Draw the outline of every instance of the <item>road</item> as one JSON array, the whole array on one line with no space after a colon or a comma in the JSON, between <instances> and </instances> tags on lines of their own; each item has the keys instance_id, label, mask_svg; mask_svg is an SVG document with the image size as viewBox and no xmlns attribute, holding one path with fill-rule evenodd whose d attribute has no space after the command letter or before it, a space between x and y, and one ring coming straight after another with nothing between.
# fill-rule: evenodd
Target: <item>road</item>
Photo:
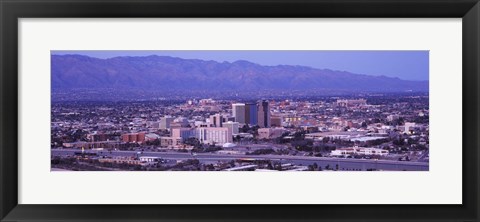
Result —
<instances>
[{"instance_id":1,"label":"road","mask_svg":"<svg viewBox=\"0 0 480 222\"><path fill-rule=\"evenodd\" d=\"M332 169L334 169L338 163L339 169L350 170L365 170L369 169L388 170L395 170L399 171L403 170L412 171L429 171L429 166L428 162L393 161L391 160L354 159L334 158L321 157L301 156L271 155L255 155L233 154L201 153L194 155L190 153L183 153L172 151L168 152L142 152L139 156L149 156L160 157L164 159L176 160L197 159L202 162L207 162L228 161L243 158L262 160L280 161L282 163L293 163L297 165L309 165L316 163L324 169L327 165ZM100 155L109 157L116 156L135 156L138 151L93 151L89 150L88 152L95 152ZM67 156L79 151L78 149L52 149L52 155L57 156Z\"/></svg>"}]
</instances>

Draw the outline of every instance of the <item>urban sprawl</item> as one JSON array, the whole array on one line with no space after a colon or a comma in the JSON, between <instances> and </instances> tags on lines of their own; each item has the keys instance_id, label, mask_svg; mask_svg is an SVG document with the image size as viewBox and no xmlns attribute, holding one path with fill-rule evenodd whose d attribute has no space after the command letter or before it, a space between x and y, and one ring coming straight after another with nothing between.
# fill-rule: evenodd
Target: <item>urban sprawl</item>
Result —
<instances>
[{"instance_id":1,"label":"urban sprawl","mask_svg":"<svg viewBox=\"0 0 480 222\"><path fill-rule=\"evenodd\" d=\"M429 151L429 119L428 94L364 94L344 97L327 97L319 99L262 99L250 101L245 99L219 99L203 98L180 100L107 102L53 102L51 113L51 170L96 171L134 170L139 171L401 171L428 171Z\"/></svg>"}]
</instances>

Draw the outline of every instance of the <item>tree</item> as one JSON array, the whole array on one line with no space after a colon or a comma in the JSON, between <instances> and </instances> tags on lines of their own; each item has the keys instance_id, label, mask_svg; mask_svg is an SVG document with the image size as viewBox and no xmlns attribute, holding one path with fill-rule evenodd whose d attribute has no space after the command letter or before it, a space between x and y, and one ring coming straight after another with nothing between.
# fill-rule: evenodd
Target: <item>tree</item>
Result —
<instances>
[{"instance_id":1,"label":"tree","mask_svg":"<svg viewBox=\"0 0 480 222\"><path fill-rule=\"evenodd\" d=\"M300 151L305 151L309 152L313 151L313 140L307 139L305 140L295 140L291 142L291 145L296 149Z\"/></svg>"},{"instance_id":2,"label":"tree","mask_svg":"<svg viewBox=\"0 0 480 222\"><path fill-rule=\"evenodd\" d=\"M300 130L302 131L298 131L294 133L293 137L295 137L292 139L297 140L303 140L305 138L305 134L306 134L304 130Z\"/></svg>"},{"instance_id":3,"label":"tree","mask_svg":"<svg viewBox=\"0 0 480 222\"><path fill-rule=\"evenodd\" d=\"M239 142L241 139L240 135L237 135L233 137L233 140L237 142Z\"/></svg>"},{"instance_id":4,"label":"tree","mask_svg":"<svg viewBox=\"0 0 480 222\"><path fill-rule=\"evenodd\" d=\"M263 155L270 154L276 152L273 149L269 148L265 149L258 149L254 151L249 153L250 152L245 153L248 155Z\"/></svg>"},{"instance_id":5,"label":"tree","mask_svg":"<svg viewBox=\"0 0 480 222\"><path fill-rule=\"evenodd\" d=\"M272 169L270 170L274 169L274 168L270 162L267 164L267 169Z\"/></svg>"},{"instance_id":6,"label":"tree","mask_svg":"<svg viewBox=\"0 0 480 222\"><path fill-rule=\"evenodd\" d=\"M150 141L146 141L146 145L160 146L160 140L158 139L157 139Z\"/></svg>"},{"instance_id":7,"label":"tree","mask_svg":"<svg viewBox=\"0 0 480 222\"><path fill-rule=\"evenodd\" d=\"M200 142L197 138L191 137L189 138L188 138L184 141L184 145L185 144L195 147L193 148L201 148L202 146Z\"/></svg>"},{"instance_id":8,"label":"tree","mask_svg":"<svg viewBox=\"0 0 480 222\"><path fill-rule=\"evenodd\" d=\"M246 133L250 130L250 128L248 124L244 124L246 125L243 125L243 127L239 129L241 131L239 132Z\"/></svg>"},{"instance_id":9,"label":"tree","mask_svg":"<svg viewBox=\"0 0 480 222\"><path fill-rule=\"evenodd\" d=\"M323 143L328 143L330 140L330 138L328 137L324 137L322 140Z\"/></svg>"},{"instance_id":10,"label":"tree","mask_svg":"<svg viewBox=\"0 0 480 222\"><path fill-rule=\"evenodd\" d=\"M257 138L259 134L258 135L258 130L260 127L256 125L252 127L251 127L249 131L249 133L250 133L255 137L253 138Z\"/></svg>"},{"instance_id":11,"label":"tree","mask_svg":"<svg viewBox=\"0 0 480 222\"><path fill-rule=\"evenodd\" d=\"M393 140L393 144L399 146L403 146L405 144L403 139L399 138L400 139Z\"/></svg>"}]
</instances>

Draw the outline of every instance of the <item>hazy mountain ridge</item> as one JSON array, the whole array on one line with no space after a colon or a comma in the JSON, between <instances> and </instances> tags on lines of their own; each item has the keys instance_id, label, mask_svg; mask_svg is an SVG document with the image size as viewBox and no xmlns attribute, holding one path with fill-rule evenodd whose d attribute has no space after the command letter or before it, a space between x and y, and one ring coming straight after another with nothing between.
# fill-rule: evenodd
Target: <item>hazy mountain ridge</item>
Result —
<instances>
[{"instance_id":1,"label":"hazy mountain ridge","mask_svg":"<svg viewBox=\"0 0 480 222\"><path fill-rule=\"evenodd\" d=\"M51 55L51 77L52 89L93 88L91 89L114 88L121 89L125 88L134 89L138 88L153 90L183 90L187 89L198 90L212 90L216 91L235 90L288 89L294 90L309 89L335 89L339 90L400 92L409 90L418 91L428 91L428 81L410 81L382 76L371 76L327 69L318 69L302 66L279 65L275 66L265 66L242 60L230 63L226 62L207 61L195 59L186 59L164 56L126 57L117 57L106 59L101 59L78 55Z\"/></svg>"}]
</instances>

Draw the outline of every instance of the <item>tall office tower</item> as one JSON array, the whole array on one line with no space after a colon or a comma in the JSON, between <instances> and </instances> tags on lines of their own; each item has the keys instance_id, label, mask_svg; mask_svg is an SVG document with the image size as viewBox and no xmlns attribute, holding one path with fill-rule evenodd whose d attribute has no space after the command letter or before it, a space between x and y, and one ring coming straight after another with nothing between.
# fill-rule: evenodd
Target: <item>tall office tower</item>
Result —
<instances>
[{"instance_id":1,"label":"tall office tower","mask_svg":"<svg viewBox=\"0 0 480 222\"><path fill-rule=\"evenodd\" d=\"M257 125L258 123L258 108L256 103L246 103L245 106L245 123L246 123L252 126L253 125Z\"/></svg>"},{"instance_id":2,"label":"tall office tower","mask_svg":"<svg viewBox=\"0 0 480 222\"><path fill-rule=\"evenodd\" d=\"M258 102L258 125L262 128L266 128L270 127L270 112L269 103L267 100L263 100Z\"/></svg>"},{"instance_id":3,"label":"tall office tower","mask_svg":"<svg viewBox=\"0 0 480 222\"><path fill-rule=\"evenodd\" d=\"M212 127L222 127L223 125L224 119L223 121L223 116L220 114L214 114L216 115L211 115L210 118L210 123Z\"/></svg>"},{"instance_id":4,"label":"tall office tower","mask_svg":"<svg viewBox=\"0 0 480 222\"><path fill-rule=\"evenodd\" d=\"M174 120L174 118L169 116L164 116L166 117L162 117L160 120L159 128L164 130L166 129L170 129L170 126L171 124Z\"/></svg>"},{"instance_id":5,"label":"tall office tower","mask_svg":"<svg viewBox=\"0 0 480 222\"><path fill-rule=\"evenodd\" d=\"M235 116L235 121L244 124L245 122L245 104L241 103L234 103L236 104L232 104L232 114L234 118Z\"/></svg>"}]
</instances>

